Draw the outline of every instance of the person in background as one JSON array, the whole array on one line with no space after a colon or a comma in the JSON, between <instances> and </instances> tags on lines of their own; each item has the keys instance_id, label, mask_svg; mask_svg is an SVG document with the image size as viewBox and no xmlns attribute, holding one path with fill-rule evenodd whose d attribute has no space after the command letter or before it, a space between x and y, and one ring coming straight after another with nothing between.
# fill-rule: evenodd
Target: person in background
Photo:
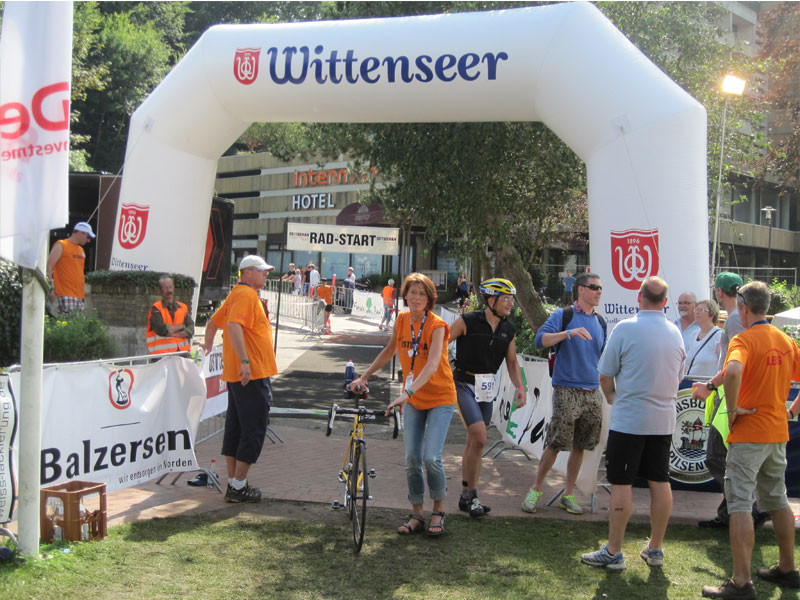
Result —
<instances>
[{"instance_id":1,"label":"person in background","mask_svg":"<svg viewBox=\"0 0 800 600\"><path fill-rule=\"evenodd\" d=\"M315 265L310 263L309 268L311 269L308 276L309 284L309 292L312 297L314 296L314 291L319 284L320 280L320 274Z\"/></svg>"},{"instance_id":2,"label":"person in background","mask_svg":"<svg viewBox=\"0 0 800 600\"><path fill-rule=\"evenodd\" d=\"M310 282L309 280L310 274L313 268L313 264L309 263L303 271L303 279L302 296L308 296L309 292Z\"/></svg>"},{"instance_id":3,"label":"person in background","mask_svg":"<svg viewBox=\"0 0 800 600\"><path fill-rule=\"evenodd\" d=\"M765 283L754 280L738 289L737 310L745 330L731 339L723 370L723 380L730 433L726 436L729 444L724 482L729 515L729 535L733 561L733 576L720 586L703 586L702 597L755 599L756 595L751 576L752 554L755 543L754 524L751 516L753 500L757 497L758 508L771 512L779 553L778 564L770 568L760 567L756 573L762 579L786 588L800 588L800 573L796 570L794 557L795 519L786 495L786 444L789 439L788 419L793 417L799 403L795 401L787 412L786 403L792 381L800 381L800 349L793 340L777 328L770 325L766 318L770 302L770 291Z\"/></svg>"},{"instance_id":4,"label":"person in background","mask_svg":"<svg viewBox=\"0 0 800 600\"><path fill-rule=\"evenodd\" d=\"M281 277L281 281L283 282L294 283L295 268L295 264L290 262L289 268L285 274Z\"/></svg>"},{"instance_id":5,"label":"person in background","mask_svg":"<svg viewBox=\"0 0 800 600\"><path fill-rule=\"evenodd\" d=\"M303 274L300 269L296 269L293 281L293 293L296 295L300 295L303 283Z\"/></svg>"},{"instance_id":6,"label":"person in background","mask_svg":"<svg viewBox=\"0 0 800 600\"><path fill-rule=\"evenodd\" d=\"M73 231L69 238L57 241L51 249L46 266L48 279L52 282L54 286L50 293L50 300L58 302L58 313L63 314L85 310L85 278L84 274L85 254L84 248L95 236L88 222L79 222L74 225Z\"/></svg>"},{"instance_id":7,"label":"person in background","mask_svg":"<svg viewBox=\"0 0 800 600\"><path fill-rule=\"evenodd\" d=\"M606 470L611 489L609 509L609 541L602 549L581 555L582 564L619 571L626 568L622 551L622 546L628 521L632 512L632 485L637 476L647 480L650 491L650 537L639 555L650 566L661 566L664 560L662 545L672 507L672 495L669 479L669 459L672 439L677 417L676 405L678 388L682 380L686 357L681 334L677 327L665 318L663 310L667 302L668 285L660 277L649 277L642 283L638 296L639 313L618 323L611 334L598 364L600 385L607 402L612 406L606 451Z\"/></svg>"},{"instance_id":8,"label":"person in background","mask_svg":"<svg viewBox=\"0 0 800 600\"><path fill-rule=\"evenodd\" d=\"M187 305L174 299L174 281L168 276L162 276L158 282L159 289L162 299L151 306L148 315L146 338L149 354L160 354L181 351L191 351L191 339L194 334L194 323L189 313Z\"/></svg>"},{"instance_id":9,"label":"person in background","mask_svg":"<svg viewBox=\"0 0 800 600\"><path fill-rule=\"evenodd\" d=\"M478 497L477 488L482 462L482 455L487 439L487 428L491 420L494 404L498 391L497 372L504 361L511 380L515 387L514 402L516 409L526 404L526 392L517 358L515 339L515 327L507 319L513 309L516 290L512 283L505 279L493 278L480 283L480 291L486 304L486 309L469 312L456 319L451 330L451 341L456 340L456 353L453 371L460 415L467 431L467 440L462 462L462 489L458 504L460 510L469 513L471 517L480 517L490 512L490 507L482 504Z\"/></svg>"},{"instance_id":10,"label":"person in background","mask_svg":"<svg viewBox=\"0 0 800 600\"><path fill-rule=\"evenodd\" d=\"M687 354L687 362L686 377L712 377L716 372L719 359L719 341L722 331L717 325L719 314L719 308L714 300L703 300L696 303L694 310L695 323L698 327L695 335L686 348Z\"/></svg>"},{"instance_id":11,"label":"person in background","mask_svg":"<svg viewBox=\"0 0 800 600\"><path fill-rule=\"evenodd\" d=\"M684 341L684 347L687 352L693 340L697 335L698 328L695 317L696 296L693 292L687 291L681 294L678 299L678 306L679 318L673 322L678 327L682 334Z\"/></svg>"},{"instance_id":12,"label":"person in background","mask_svg":"<svg viewBox=\"0 0 800 600\"><path fill-rule=\"evenodd\" d=\"M382 295L384 313L381 321L379 325L379 329L384 330L384 329L389 330L391 327L391 321L397 292L394 286L395 280L390 278L387 282L387 285L383 288Z\"/></svg>"},{"instance_id":13,"label":"person in background","mask_svg":"<svg viewBox=\"0 0 800 600\"><path fill-rule=\"evenodd\" d=\"M466 277L464 272L461 272L457 282L456 293L458 300L459 304L459 308L463 310L464 305L469 296L469 283Z\"/></svg>"},{"instance_id":14,"label":"person in background","mask_svg":"<svg viewBox=\"0 0 800 600\"><path fill-rule=\"evenodd\" d=\"M318 286L315 291L315 297L316 297L324 302L325 322L325 329L326 333L331 333L330 316L333 310L333 289L328 284L328 279L323 277L321 280L321 285Z\"/></svg>"},{"instance_id":15,"label":"person in background","mask_svg":"<svg viewBox=\"0 0 800 600\"><path fill-rule=\"evenodd\" d=\"M228 402L221 454L225 457L228 479L225 501L235 503L261 501L261 491L248 483L247 474L260 455L269 421L269 409L272 399L271 377L278 373L272 338L272 329L258 292L266 286L267 274L274 268L257 255L250 255L243 258L239 266L240 280L208 322L205 333L204 348L206 354L210 353L217 330L223 329L223 367L222 380L228 383Z\"/></svg>"},{"instance_id":16,"label":"person in background","mask_svg":"<svg viewBox=\"0 0 800 600\"><path fill-rule=\"evenodd\" d=\"M427 530L428 536L441 536L445 531L444 501L446 496L446 481L441 454L456 402L456 391L448 358L449 325L432 311L438 296L433 282L424 274L413 273L405 278L400 294L409 310L398 315L390 340L362 376L351 383L352 388L365 387L370 376L387 363L396 352L405 378L402 394L388 405L386 415L397 406L404 418L404 436L406 451L406 474L412 513L407 522L397 529L398 534L409 535L424 531L425 519L423 509L425 486L424 469L433 506L433 511Z\"/></svg>"},{"instance_id":17,"label":"person in background","mask_svg":"<svg viewBox=\"0 0 800 600\"><path fill-rule=\"evenodd\" d=\"M572 307L556 309L539 329L534 340L537 348L556 347L557 351L552 377L552 417L546 428L545 447L540 460L534 484L523 501L522 510L536 513L537 505L543 494L544 482L560 451L569 451L565 485L559 506L571 514L582 514L583 510L577 503L574 496L574 488L582 463L585 450L592 450L600 441L602 425L602 399L598 391L598 379L597 364L606 342L606 324L596 309L602 296L602 287L599 275L592 273L582 273L576 280L578 298Z\"/></svg>"},{"instance_id":18,"label":"person in background","mask_svg":"<svg viewBox=\"0 0 800 600\"><path fill-rule=\"evenodd\" d=\"M356 277L354 272L354 268L350 266L347 271L347 275L344 279L343 283L343 287L349 290L345 293L346 301L345 314L352 314L353 300L353 290L355 290Z\"/></svg>"},{"instance_id":19,"label":"person in background","mask_svg":"<svg viewBox=\"0 0 800 600\"><path fill-rule=\"evenodd\" d=\"M574 300L573 289L576 279L572 274L570 270L566 270L566 276L562 278L562 282L564 289L562 300L562 304L567 306L572 304Z\"/></svg>"}]
</instances>

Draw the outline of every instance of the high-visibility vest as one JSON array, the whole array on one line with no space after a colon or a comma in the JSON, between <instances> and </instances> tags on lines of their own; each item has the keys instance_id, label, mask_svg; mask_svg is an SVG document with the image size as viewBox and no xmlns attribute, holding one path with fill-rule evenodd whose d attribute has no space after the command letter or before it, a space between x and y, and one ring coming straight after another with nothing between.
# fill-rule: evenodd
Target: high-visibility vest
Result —
<instances>
[{"instance_id":1,"label":"high-visibility vest","mask_svg":"<svg viewBox=\"0 0 800 600\"><path fill-rule=\"evenodd\" d=\"M387 285L383 288L382 294L383 302L384 306L392 306L394 303L394 298L395 288Z\"/></svg>"},{"instance_id":2,"label":"high-visibility vest","mask_svg":"<svg viewBox=\"0 0 800 600\"><path fill-rule=\"evenodd\" d=\"M170 337L159 336L152 330L148 312L147 337L147 344L150 354L156 354L169 353L179 351L190 351L190 338ZM174 320L161 300L152 305L155 309L159 310L166 325L183 324L188 311L187 305L177 301L178 308L175 312Z\"/></svg>"}]
</instances>

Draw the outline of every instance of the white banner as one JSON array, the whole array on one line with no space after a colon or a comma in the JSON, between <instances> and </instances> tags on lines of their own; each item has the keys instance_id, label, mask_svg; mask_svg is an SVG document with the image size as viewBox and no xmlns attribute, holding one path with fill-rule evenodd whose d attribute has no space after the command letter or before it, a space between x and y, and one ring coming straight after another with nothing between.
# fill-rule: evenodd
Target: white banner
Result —
<instances>
[{"instance_id":1,"label":"white banner","mask_svg":"<svg viewBox=\"0 0 800 600\"><path fill-rule=\"evenodd\" d=\"M287 249L292 250L389 255L397 255L399 250L399 229L395 228L363 227L315 224L309 223L287 223Z\"/></svg>"},{"instance_id":2,"label":"white banner","mask_svg":"<svg viewBox=\"0 0 800 600\"><path fill-rule=\"evenodd\" d=\"M352 316L366 317L372 319L382 320L384 313L384 307L382 295L377 293L360 291L361 290L353 290L353 299ZM407 310L401 297L398 302L398 312L404 312ZM396 314L393 314L392 320L396 319Z\"/></svg>"},{"instance_id":3,"label":"white banner","mask_svg":"<svg viewBox=\"0 0 800 600\"><path fill-rule=\"evenodd\" d=\"M500 432L504 441L520 447L538 458L542 456L546 428L552 416L552 386L547 360L524 358L518 355L527 396L526 406L518 409L513 408L514 388L504 363L500 370L499 401L495 401L492 421ZM600 442L594 450L585 452L581 469L575 486L584 494L590 495L595 491L597 484L597 473L606 443L610 406L603 400L603 423ZM560 452L552 468L562 473L566 473L569 452Z\"/></svg>"},{"instance_id":4,"label":"white banner","mask_svg":"<svg viewBox=\"0 0 800 600\"><path fill-rule=\"evenodd\" d=\"M206 395L205 385L200 370L192 359L168 356L148 365L120 367L109 363L78 363L53 365L45 368L43 378L41 485L48 486L72 480L106 483L108 491L134 486L169 472L194 470L198 468L193 446ZM20 372L11 373L12 387L18 389Z\"/></svg>"},{"instance_id":5,"label":"white banner","mask_svg":"<svg viewBox=\"0 0 800 600\"><path fill-rule=\"evenodd\" d=\"M68 221L69 114L72 46L72 2L5 2L0 40L0 255L24 267L35 268L51 229L63 227Z\"/></svg>"},{"instance_id":6,"label":"white banner","mask_svg":"<svg viewBox=\"0 0 800 600\"><path fill-rule=\"evenodd\" d=\"M16 486L13 451L15 447L15 439L17 427L17 412L13 392L9 384L9 378L7 374L0 374L0 524L8 522L12 518Z\"/></svg>"},{"instance_id":7,"label":"white banner","mask_svg":"<svg viewBox=\"0 0 800 600\"><path fill-rule=\"evenodd\" d=\"M213 347L211 352L204 357L203 366L203 376L206 386L206 402L200 420L204 420L226 411L228 398L226 382L221 379L223 365L222 358L222 345L218 345Z\"/></svg>"}]
</instances>

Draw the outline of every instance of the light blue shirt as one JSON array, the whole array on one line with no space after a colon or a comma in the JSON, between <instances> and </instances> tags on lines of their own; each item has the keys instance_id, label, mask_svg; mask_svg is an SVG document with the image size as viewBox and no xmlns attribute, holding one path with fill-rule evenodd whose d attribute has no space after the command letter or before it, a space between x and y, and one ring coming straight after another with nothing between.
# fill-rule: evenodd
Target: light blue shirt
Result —
<instances>
[{"instance_id":1,"label":"light blue shirt","mask_svg":"<svg viewBox=\"0 0 800 600\"><path fill-rule=\"evenodd\" d=\"M596 366L605 343L605 335L601 324L595 314L590 315L578 310L577 305L573 305L573 315L567 329L571 330L583 327L588 331L592 339L586 340L573 336L561 342L553 370L552 382L553 386L560 386L587 389L597 389L599 385ZM543 348L542 341L543 335L547 333L557 333L563 330L563 309L560 308L553 312L546 322L537 331L534 341L537 348Z\"/></svg>"},{"instance_id":2,"label":"light blue shirt","mask_svg":"<svg viewBox=\"0 0 800 600\"><path fill-rule=\"evenodd\" d=\"M700 329L699 325L695 322L692 323L684 329L682 329L680 318L673 322L682 333L684 345L684 350L688 352L689 348L691 348L694 341L699 333Z\"/></svg>"},{"instance_id":3,"label":"light blue shirt","mask_svg":"<svg viewBox=\"0 0 800 600\"><path fill-rule=\"evenodd\" d=\"M617 432L640 435L671 435L675 430L677 389L683 374L686 354L681 333L677 327L667 319L661 310L642 310L634 316L618 323L612 331L598 365L599 374L615 378L616 392L610 419L609 429Z\"/></svg>"}]
</instances>

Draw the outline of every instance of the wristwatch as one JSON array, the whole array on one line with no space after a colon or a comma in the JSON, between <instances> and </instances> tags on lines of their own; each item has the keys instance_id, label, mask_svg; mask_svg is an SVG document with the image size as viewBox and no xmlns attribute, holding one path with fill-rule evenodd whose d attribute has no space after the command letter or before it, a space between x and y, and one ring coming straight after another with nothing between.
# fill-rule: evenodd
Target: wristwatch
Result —
<instances>
[{"instance_id":1,"label":"wristwatch","mask_svg":"<svg viewBox=\"0 0 800 600\"><path fill-rule=\"evenodd\" d=\"M714 391L718 388L710 381L709 380L706 384L707 389L710 391Z\"/></svg>"},{"instance_id":2,"label":"wristwatch","mask_svg":"<svg viewBox=\"0 0 800 600\"><path fill-rule=\"evenodd\" d=\"M245 358L240 361L243 364L249 364L250 362L249 358Z\"/></svg>"}]
</instances>

